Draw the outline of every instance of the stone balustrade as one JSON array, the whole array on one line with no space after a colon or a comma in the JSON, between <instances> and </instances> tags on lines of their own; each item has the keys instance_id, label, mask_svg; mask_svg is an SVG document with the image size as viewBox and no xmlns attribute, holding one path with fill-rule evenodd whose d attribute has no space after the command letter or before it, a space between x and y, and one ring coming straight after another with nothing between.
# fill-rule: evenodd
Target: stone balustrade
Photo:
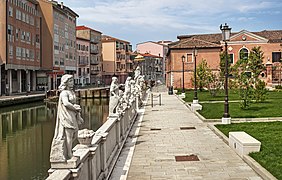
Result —
<instances>
[{"instance_id":1,"label":"stone balustrade","mask_svg":"<svg viewBox=\"0 0 282 180\"><path fill-rule=\"evenodd\" d=\"M140 104L138 95L134 100L121 111L113 115L109 116L107 121L96 131L90 146L80 144L76 145L73 149L73 157L66 162L62 163L51 163L51 167L48 172L49 172L49 176L46 180L92 180L109 179L110 174L113 169L123 145L136 118L137 114L138 104Z\"/></svg>"}]
</instances>

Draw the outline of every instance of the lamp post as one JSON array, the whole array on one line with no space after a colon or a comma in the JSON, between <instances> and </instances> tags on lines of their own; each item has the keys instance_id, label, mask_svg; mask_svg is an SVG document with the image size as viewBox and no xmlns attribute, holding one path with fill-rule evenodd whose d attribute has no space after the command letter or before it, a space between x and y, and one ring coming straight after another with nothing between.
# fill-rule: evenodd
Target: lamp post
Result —
<instances>
[{"instance_id":1,"label":"lamp post","mask_svg":"<svg viewBox=\"0 0 282 180\"><path fill-rule=\"evenodd\" d=\"M229 110L228 95L228 58L227 45L227 41L231 40L230 39L231 29L225 22L225 25L220 24L220 29L222 32L222 40L224 41L225 45L225 82L224 86L225 92L224 112L222 119L222 124L230 124L231 122L231 118L229 114Z\"/></svg>"},{"instance_id":2,"label":"lamp post","mask_svg":"<svg viewBox=\"0 0 282 180\"><path fill-rule=\"evenodd\" d=\"M184 86L184 68L185 56L184 55L180 58L182 58L182 93L185 93Z\"/></svg>"},{"instance_id":3,"label":"lamp post","mask_svg":"<svg viewBox=\"0 0 282 180\"><path fill-rule=\"evenodd\" d=\"M197 81L196 72L197 74L196 69L196 63L197 49L195 46L193 51L194 57L194 95L193 104L198 104L197 89Z\"/></svg>"}]
</instances>

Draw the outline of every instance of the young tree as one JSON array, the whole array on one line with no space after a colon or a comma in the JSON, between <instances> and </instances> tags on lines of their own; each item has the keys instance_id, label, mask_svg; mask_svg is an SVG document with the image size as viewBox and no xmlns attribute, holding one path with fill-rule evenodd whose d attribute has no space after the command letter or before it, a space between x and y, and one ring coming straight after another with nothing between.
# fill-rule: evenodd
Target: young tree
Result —
<instances>
[{"instance_id":1,"label":"young tree","mask_svg":"<svg viewBox=\"0 0 282 180\"><path fill-rule=\"evenodd\" d=\"M260 73L265 70L265 66L263 64L263 52L261 51L260 47L254 47L251 51L248 58L240 58L234 66L233 68L236 79L239 89L239 94L242 101L240 106L244 109L248 108L252 99L256 99L256 102L263 101L265 98L266 91L265 87L265 83L260 80L259 77ZM239 56L242 57L244 56Z\"/></svg>"},{"instance_id":2,"label":"young tree","mask_svg":"<svg viewBox=\"0 0 282 180\"><path fill-rule=\"evenodd\" d=\"M211 72L212 73L210 69L207 64L207 62L204 58L201 63L197 66L196 70L197 86L201 92L202 90L203 92L204 87L207 87L208 86L208 82L211 76ZM194 80L193 82L195 82Z\"/></svg>"}]
</instances>

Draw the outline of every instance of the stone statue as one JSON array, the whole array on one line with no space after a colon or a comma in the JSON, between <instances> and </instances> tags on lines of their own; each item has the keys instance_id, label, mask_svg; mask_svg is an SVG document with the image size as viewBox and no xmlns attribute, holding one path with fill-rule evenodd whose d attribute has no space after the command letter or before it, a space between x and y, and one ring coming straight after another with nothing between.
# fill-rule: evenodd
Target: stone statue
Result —
<instances>
[{"instance_id":1,"label":"stone statue","mask_svg":"<svg viewBox=\"0 0 282 180\"><path fill-rule=\"evenodd\" d=\"M131 87L130 82L132 78L131 77L127 77L125 84L124 97L123 97L126 103L129 103L129 99L131 95Z\"/></svg>"},{"instance_id":2,"label":"stone statue","mask_svg":"<svg viewBox=\"0 0 282 180\"><path fill-rule=\"evenodd\" d=\"M110 88L110 93L109 110L109 115L112 115L116 113L116 109L118 105L119 101L119 88L118 81L117 77L112 77L112 80Z\"/></svg>"},{"instance_id":3,"label":"stone statue","mask_svg":"<svg viewBox=\"0 0 282 180\"><path fill-rule=\"evenodd\" d=\"M134 81L135 79L136 81L137 77L138 79L141 74L141 68L138 66L137 66L134 72Z\"/></svg>"},{"instance_id":4,"label":"stone statue","mask_svg":"<svg viewBox=\"0 0 282 180\"><path fill-rule=\"evenodd\" d=\"M74 83L73 76L68 74L64 74L61 79L61 83L59 87L60 94L59 97L56 122L55 131L51 147L50 162L64 162L69 159L73 156L72 151L72 146L73 140L77 138L78 126L83 123L83 119L81 117L81 108L76 102L76 98L74 90L73 92L73 87Z\"/></svg>"},{"instance_id":5,"label":"stone statue","mask_svg":"<svg viewBox=\"0 0 282 180\"><path fill-rule=\"evenodd\" d=\"M130 89L131 91L130 96L131 94L130 98L131 102L133 100L135 95L136 95L136 88L135 83L137 83L133 80L130 80Z\"/></svg>"}]
</instances>

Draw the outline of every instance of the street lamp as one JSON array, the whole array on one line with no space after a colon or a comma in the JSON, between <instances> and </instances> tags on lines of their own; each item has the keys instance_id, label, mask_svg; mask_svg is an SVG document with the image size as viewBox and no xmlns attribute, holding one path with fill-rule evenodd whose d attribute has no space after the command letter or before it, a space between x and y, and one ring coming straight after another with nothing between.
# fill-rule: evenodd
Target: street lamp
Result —
<instances>
[{"instance_id":1,"label":"street lamp","mask_svg":"<svg viewBox=\"0 0 282 180\"><path fill-rule=\"evenodd\" d=\"M185 57L183 54L182 59L182 82L183 80L182 85L182 93L185 93L184 86L184 67Z\"/></svg>"},{"instance_id":2,"label":"street lamp","mask_svg":"<svg viewBox=\"0 0 282 180\"><path fill-rule=\"evenodd\" d=\"M230 124L231 122L231 118L229 114L229 110L228 95L228 58L227 45L227 41L231 40L230 39L231 29L225 22L225 25L220 24L220 29L222 32L222 39L225 43L225 82L224 86L225 92L224 112L222 119L222 123L225 124Z\"/></svg>"},{"instance_id":3,"label":"street lamp","mask_svg":"<svg viewBox=\"0 0 282 180\"><path fill-rule=\"evenodd\" d=\"M194 95L193 104L198 104L197 89L197 84L196 69L196 63L197 49L195 46L193 51L194 57Z\"/></svg>"}]
</instances>

